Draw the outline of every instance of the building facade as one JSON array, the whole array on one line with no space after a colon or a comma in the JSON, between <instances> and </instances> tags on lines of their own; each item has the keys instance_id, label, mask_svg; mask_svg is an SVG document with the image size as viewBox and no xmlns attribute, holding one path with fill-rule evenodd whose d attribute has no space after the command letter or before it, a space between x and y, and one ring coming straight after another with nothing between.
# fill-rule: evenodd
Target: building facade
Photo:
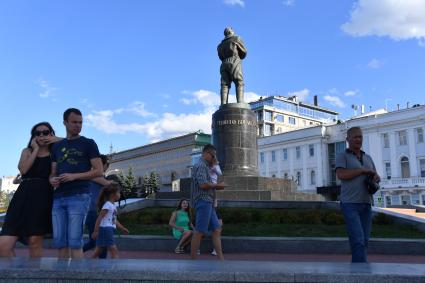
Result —
<instances>
[{"instance_id":1,"label":"building facade","mask_svg":"<svg viewBox=\"0 0 425 283\"><path fill-rule=\"evenodd\" d=\"M339 184L335 174L335 156L346 149L345 137L347 129L354 126L362 127L364 137L363 142L363 150L372 156L378 173L381 177L381 189L374 197L375 205L385 206L408 204L418 204L425 205L425 145L424 141L425 121L425 106L420 105L414 107L391 112L379 111L362 115L343 122L297 130L277 135L259 138L258 142L259 152L259 170L261 176L288 178L296 180L300 191L315 193L317 187L333 187Z\"/></svg>"},{"instance_id":2,"label":"building facade","mask_svg":"<svg viewBox=\"0 0 425 283\"><path fill-rule=\"evenodd\" d=\"M256 113L258 124L258 137L269 136L295 130L298 129L333 123L337 121L339 113L328 109L323 108L318 106L317 96L314 97L314 105L309 104L299 101L297 97L269 96L250 103L251 109Z\"/></svg>"},{"instance_id":3,"label":"building facade","mask_svg":"<svg viewBox=\"0 0 425 283\"><path fill-rule=\"evenodd\" d=\"M111 154L111 164L107 174L116 174L121 172L125 175L131 167L137 183L141 185L144 176L154 172L159 175L160 183L160 191L171 191L173 182L179 179L190 177L191 170L193 162L192 158L197 158L197 154L203 146L211 142L211 136L200 132L196 132L182 136L123 151Z\"/></svg>"}]
</instances>

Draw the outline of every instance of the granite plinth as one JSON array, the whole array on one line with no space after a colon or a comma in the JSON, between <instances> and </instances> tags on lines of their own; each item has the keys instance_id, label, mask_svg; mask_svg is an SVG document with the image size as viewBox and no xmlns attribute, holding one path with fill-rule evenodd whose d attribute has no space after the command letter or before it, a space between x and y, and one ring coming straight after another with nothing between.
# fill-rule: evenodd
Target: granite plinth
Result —
<instances>
[{"instance_id":1,"label":"granite plinth","mask_svg":"<svg viewBox=\"0 0 425 283\"><path fill-rule=\"evenodd\" d=\"M353 282L396 283L414 283L425 282L425 267L420 264L406 264L376 263L368 264L301 262L291 262L227 261L223 262L215 261L161 260L59 260L51 258L45 258L34 260L19 258L0 260L0 282L53 282L57 283L88 282L204 282L292 282L305 283L322 282L349 283Z\"/></svg>"},{"instance_id":2,"label":"granite plinth","mask_svg":"<svg viewBox=\"0 0 425 283\"><path fill-rule=\"evenodd\" d=\"M320 201L324 200L323 196L316 194L304 193L296 191L297 187L296 183L290 180L285 179L253 176L229 176L224 175L220 179L227 185L224 191L217 191L217 198L221 200L273 200L277 201L281 200L286 201Z\"/></svg>"},{"instance_id":3,"label":"granite plinth","mask_svg":"<svg viewBox=\"0 0 425 283\"><path fill-rule=\"evenodd\" d=\"M254 176L258 175L258 168L257 161L258 157L257 144L257 124L255 112L247 107L243 107L239 104L224 104L213 114L212 121L212 140L214 145L217 149L217 156L224 175L229 175Z\"/></svg>"}]
</instances>

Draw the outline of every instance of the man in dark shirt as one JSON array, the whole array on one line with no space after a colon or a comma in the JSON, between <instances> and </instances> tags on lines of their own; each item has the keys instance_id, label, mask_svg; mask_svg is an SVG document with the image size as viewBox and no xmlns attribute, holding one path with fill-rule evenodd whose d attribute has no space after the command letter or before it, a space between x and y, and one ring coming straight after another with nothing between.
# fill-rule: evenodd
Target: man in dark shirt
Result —
<instances>
[{"instance_id":1,"label":"man in dark shirt","mask_svg":"<svg viewBox=\"0 0 425 283\"><path fill-rule=\"evenodd\" d=\"M52 149L52 167L50 181L54 189L54 199L52 212L53 234L53 244L59 251L59 258L83 258L82 245L83 247L83 229L90 202L90 180L103 175L102 164L97 146L95 142L80 135L82 127L82 114L78 109L70 108L64 112L63 119L67 134L66 138L56 143Z\"/></svg>"},{"instance_id":2,"label":"man in dark shirt","mask_svg":"<svg viewBox=\"0 0 425 283\"><path fill-rule=\"evenodd\" d=\"M202 238L208 231L212 231L212 239L217 255L220 260L224 259L221 246L221 227L214 207L215 191L224 189L225 185L222 183L214 184L211 180L209 173L209 168L213 163L216 158L216 152L215 147L210 144L204 146L201 159L194 167L192 171L192 179L191 196L192 204L195 208L195 219L196 217L195 230L192 238L191 247L191 258L196 259L198 249L199 249Z\"/></svg>"},{"instance_id":3,"label":"man in dark shirt","mask_svg":"<svg viewBox=\"0 0 425 283\"><path fill-rule=\"evenodd\" d=\"M353 127L348 130L346 139L349 144L349 148L345 151L339 154L336 159L336 172L337 176L341 181L341 190L340 203L346 224L352 255L352 262L367 262L367 253L368 241L370 236L372 220L371 203L371 196L368 192L365 181L368 175L373 176L375 182L379 182L380 178L376 171L375 166L371 157L361 150L363 138L362 132L359 127Z\"/></svg>"}]
</instances>

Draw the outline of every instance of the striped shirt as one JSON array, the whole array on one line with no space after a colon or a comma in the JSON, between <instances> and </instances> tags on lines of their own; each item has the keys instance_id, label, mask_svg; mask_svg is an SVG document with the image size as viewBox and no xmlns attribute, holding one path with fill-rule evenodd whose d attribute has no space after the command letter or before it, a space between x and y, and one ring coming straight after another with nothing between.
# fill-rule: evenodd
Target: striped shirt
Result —
<instances>
[{"instance_id":1,"label":"striped shirt","mask_svg":"<svg viewBox=\"0 0 425 283\"><path fill-rule=\"evenodd\" d=\"M191 194L192 206L194 206L199 199L210 202L214 202L215 189L211 189L205 190L199 187L204 184L212 184L211 178L209 174L209 166L207 162L202 158L201 158L199 162L194 166L192 171Z\"/></svg>"}]
</instances>

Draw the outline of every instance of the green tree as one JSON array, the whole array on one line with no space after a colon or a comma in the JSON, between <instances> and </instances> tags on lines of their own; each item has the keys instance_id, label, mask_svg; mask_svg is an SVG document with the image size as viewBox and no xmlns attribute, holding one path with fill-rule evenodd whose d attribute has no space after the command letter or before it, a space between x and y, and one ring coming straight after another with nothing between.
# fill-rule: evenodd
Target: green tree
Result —
<instances>
[{"instance_id":1,"label":"green tree","mask_svg":"<svg viewBox=\"0 0 425 283\"><path fill-rule=\"evenodd\" d=\"M155 193L158 192L160 187L159 176L157 173L153 172L151 172L149 179L150 186L151 192L151 193Z\"/></svg>"},{"instance_id":2,"label":"green tree","mask_svg":"<svg viewBox=\"0 0 425 283\"><path fill-rule=\"evenodd\" d=\"M118 176L120 180L123 191L123 194L125 197L134 196L137 194L137 185L135 176L134 176L132 167L129 167L128 172L125 176L122 172L121 170L118 175Z\"/></svg>"}]
</instances>

